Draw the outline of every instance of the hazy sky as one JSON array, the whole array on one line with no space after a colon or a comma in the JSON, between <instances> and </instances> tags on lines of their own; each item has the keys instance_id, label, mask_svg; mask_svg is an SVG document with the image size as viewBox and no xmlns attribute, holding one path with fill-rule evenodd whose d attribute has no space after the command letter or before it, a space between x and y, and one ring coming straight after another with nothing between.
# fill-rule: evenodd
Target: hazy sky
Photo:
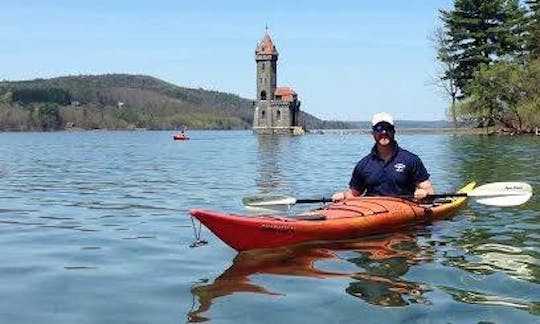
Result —
<instances>
[{"instance_id":1,"label":"hazy sky","mask_svg":"<svg viewBox=\"0 0 540 324\"><path fill-rule=\"evenodd\" d=\"M16 1L0 0L0 80L21 80L83 74L126 73L151 75L179 86L209 89L232 93L251 99L255 97L255 72L254 49L264 35L266 24L280 54L278 62L278 86L292 86L302 102L301 109L320 118L338 120L369 120L374 112L385 111L394 114L397 119L432 120L445 118L447 99L431 84L437 68L433 46L428 37L439 22L438 9L452 7L452 0L358 0L354 1L280 0L266 1L246 0L238 1L212 0L128 1L120 0L94 1L58 0Z\"/></svg>"}]
</instances>

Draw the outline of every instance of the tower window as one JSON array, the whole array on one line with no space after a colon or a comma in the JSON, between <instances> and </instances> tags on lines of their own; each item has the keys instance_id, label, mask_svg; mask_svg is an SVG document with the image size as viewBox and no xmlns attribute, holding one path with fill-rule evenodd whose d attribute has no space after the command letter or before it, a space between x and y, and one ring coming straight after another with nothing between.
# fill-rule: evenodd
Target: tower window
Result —
<instances>
[{"instance_id":1,"label":"tower window","mask_svg":"<svg viewBox=\"0 0 540 324\"><path fill-rule=\"evenodd\" d=\"M261 100L266 100L266 91L262 90L260 96ZM264 116L264 112L263 110L263 114Z\"/></svg>"},{"instance_id":2,"label":"tower window","mask_svg":"<svg viewBox=\"0 0 540 324\"><path fill-rule=\"evenodd\" d=\"M277 113L277 120L281 120L281 110L278 110Z\"/></svg>"},{"instance_id":3,"label":"tower window","mask_svg":"<svg viewBox=\"0 0 540 324\"><path fill-rule=\"evenodd\" d=\"M265 110L261 110L261 116L264 120L265 116Z\"/></svg>"},{"instance_id":4,"label":"tower window","mask_svg":"<svg viewBox=\"0 0 540 324\"><path fill-rule=\"evenodd\" d=\"M262 71L266 70L265 69L265 63L262 63Z\"/></svg>"}]
</instances>

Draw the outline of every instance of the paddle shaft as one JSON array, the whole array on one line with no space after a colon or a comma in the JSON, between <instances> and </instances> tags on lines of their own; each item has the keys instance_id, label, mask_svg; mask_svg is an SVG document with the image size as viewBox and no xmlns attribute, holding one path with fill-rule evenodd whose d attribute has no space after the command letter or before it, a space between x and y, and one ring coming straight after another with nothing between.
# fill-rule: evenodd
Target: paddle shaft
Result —
<instances>
[{"instance_id":1,"label":"paddle shaft","mask_svg":"<svg viewBox=\"0 0 540 324\"><path fill-rule=\"evenodd\" d=\"M437 198L458 197L468 197L467 193L443 193L439 194L431 194L426 196L426 198ZM324 198L308 199L297 199L296 202L297 204L308 203L321 203L332 202L332 200L328 198ZM387 196L390 197L401 198L410 199L414 198L414 196L406 195L402 196Z\"/></svg>"},{"instance_id":2,"label":"paddle shaft","mask_svg":"<svg viewBox=\"0 0 540 324\"><path fill-rule=\"evenodd\" d=\"M328 198L319 198L315 199L298 199L297 198L296 203L322 203L331 202L332 200Z\"/></svg>"},{"instance_id":3,"label":"paddle shaft","mask_svg":"<svg viewBox=\"0 0 540 324\"><path fill-rule=\"evenodd\" d=\"M425 197L428 198L438 198L455 197L468 197L468 194L466 193L443 193L441 194L429 194ZM412 196L407 196L405 197L414 198L413 196Z\"/></svg>"}]
</instances>

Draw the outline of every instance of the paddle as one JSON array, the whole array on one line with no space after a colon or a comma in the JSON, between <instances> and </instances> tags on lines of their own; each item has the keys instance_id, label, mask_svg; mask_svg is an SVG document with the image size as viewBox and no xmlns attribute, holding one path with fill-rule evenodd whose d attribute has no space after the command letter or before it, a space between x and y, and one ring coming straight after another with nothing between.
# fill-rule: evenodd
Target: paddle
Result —
<instances>
[{"instance_id":1,"label":"paddle","mask_svg":"<svg viewBox=\"0 0 540 324\"><path fill-rule=\"evenodd\" d=\"M478 203L491 206L515 206L520 205L528 201L532 195L532 188L528 183L520 182L497 182L486 184L475 188L467 193L447 193L428 195L427 198L441 198L464 197L472 198ZM243 203L246 207L272 209L282 207L290 207L291 205L303 203L322 203L331 202L330 198L304 199L297 199L293 197L282 195L256 195L243 198ZM415 198L411 196L403 196L399 198Z\"/></svg>"}]
</instances>

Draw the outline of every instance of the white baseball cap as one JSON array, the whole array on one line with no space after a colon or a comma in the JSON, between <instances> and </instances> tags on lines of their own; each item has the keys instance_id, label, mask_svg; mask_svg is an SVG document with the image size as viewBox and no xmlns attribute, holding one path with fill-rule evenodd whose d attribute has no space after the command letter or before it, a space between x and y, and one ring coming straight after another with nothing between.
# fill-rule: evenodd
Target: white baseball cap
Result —
<instances>
[{"instance_id":1,"label":"white baseball cap","mask_svg":"<svg viewBox=\"0 0 540 324\"><path fill-rule=\"evenodd\" d=\"M375 114L372 119L372 126L374 126L379 123L382 122L386 122L394 126L394 124L393 117L389 114L385 112L381 112Z\"/></svg>"}]
</instances>

